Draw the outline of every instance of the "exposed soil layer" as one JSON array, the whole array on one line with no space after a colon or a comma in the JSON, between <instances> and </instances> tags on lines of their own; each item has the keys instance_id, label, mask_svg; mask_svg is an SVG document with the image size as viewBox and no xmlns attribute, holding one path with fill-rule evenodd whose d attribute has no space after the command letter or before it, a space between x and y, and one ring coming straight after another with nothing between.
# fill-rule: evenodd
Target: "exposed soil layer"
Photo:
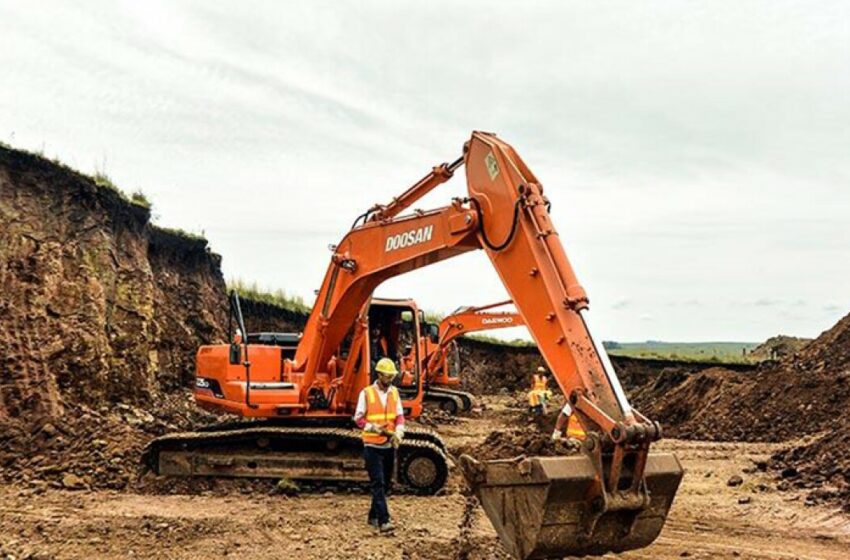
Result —
<instances>
[{"instance_id":1,"label":"exposed soil layer","mask_svg":"<svg viewBox=\"0 0 850 560\"><path fill-rule=\"evenodd\" d=\"M224 285L217 256L208 251L206 241L150 226L148 209L126 201L116 190L99 186L87 177L33 155L0 147L0 290L0 340L5 341L0 363L5 379L0 388L0 420L37 417L61 417L68 401L96 407L112 402L155 403L160 393L183 385L191 378L194 349L200 344L223 338Z\"/></svg>"}]
</instances>

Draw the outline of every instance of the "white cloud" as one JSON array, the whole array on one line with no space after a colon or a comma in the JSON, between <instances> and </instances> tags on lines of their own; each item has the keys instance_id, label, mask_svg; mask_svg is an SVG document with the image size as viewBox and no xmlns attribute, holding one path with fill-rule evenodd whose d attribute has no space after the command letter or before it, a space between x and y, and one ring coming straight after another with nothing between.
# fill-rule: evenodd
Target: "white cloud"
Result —
<instances>
[{"instance_id":1,"label":"white cloud","mask_svg":"<svg viewBox=\"0 0 850 560\"><path fill-rule=\"evenodd\" d=\"M47 153L86 171L105 160L108 173L127 190L144 189L165 225L205 231L224 258L225 272L310 298L328 262L327 250L365 207L398 194L436 163L456 158L471 129L494 130L514 145L544 184L554 204L553 217L608 337L622 339L762 339L779 331L815 335L848 310L834 303L847 300L850 192L850 65L847 3L751 2L708 4L658 2L574 3L431 2L398 8L394 3L281 3L167 2L115 3L0 5L0 139ZM417 297L427 309L442 310L504 299L504 290L482 254L466 256L387 282L380 293ZM457 179L421 204L437 206L463 190ZM808 305L743 305L734 302L799 301Z\"/></svg>"}]
</instances>

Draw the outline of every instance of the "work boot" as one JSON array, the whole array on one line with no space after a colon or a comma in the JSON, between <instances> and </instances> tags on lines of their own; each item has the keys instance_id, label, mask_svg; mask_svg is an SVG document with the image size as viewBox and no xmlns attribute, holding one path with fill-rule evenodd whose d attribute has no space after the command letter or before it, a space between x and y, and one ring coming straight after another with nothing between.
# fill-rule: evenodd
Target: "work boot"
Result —
<instances>
[{"instance_id":1,"label":"work boot","mask_svg":"<svg viewBox=\"0 0 850 560\"><path fill-rule=\"evenodd\" d=\"M380 528L379 527L379 522L377 518L370 518L368 521L368 525L376 529Z\"/></svg>"},{"instance_id":2,"label":"work boot","mask_svg":"<svg viewBox=\"0 0 850 560\"><path fill-rule=\"evenodd\" d=\"M391 521L388 521L387 523L381 524L379 530L382 535L392 535L394 532L394 527Z\"/></svg>"}]
</instances>

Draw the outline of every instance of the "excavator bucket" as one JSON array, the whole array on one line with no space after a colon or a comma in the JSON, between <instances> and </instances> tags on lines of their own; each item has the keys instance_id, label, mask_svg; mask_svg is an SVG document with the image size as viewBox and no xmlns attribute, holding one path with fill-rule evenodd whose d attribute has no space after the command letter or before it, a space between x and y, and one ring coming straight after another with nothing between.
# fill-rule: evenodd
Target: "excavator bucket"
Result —
<instances>
[{"instance_id":1,"label":"excavator bucket","mask_svg":"<svg viewBox=\"0 0 850 560\"><path fill-rule=\"evenodd\" d=\"M622 492L600 494L601 483L591 457L583 453L572 456L520 458L480 462L466 455L460 457L461 469L508 552L519 560L531 560L602 554L641 548L653 542L662 529L673 499L683 475L682 467L674 455L652 453L648 455L644 474L645 490L638 501L628 499Z\"/></svg>"}]
</instances>

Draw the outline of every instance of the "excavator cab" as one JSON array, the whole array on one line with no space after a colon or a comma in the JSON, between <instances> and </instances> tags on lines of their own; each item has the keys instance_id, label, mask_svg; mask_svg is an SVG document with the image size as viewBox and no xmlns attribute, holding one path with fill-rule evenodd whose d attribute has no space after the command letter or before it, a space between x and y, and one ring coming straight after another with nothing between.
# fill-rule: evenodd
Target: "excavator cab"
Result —
<instances>
[{"instance_id":1,"label":"excavator cab","mask_svg":"<svg viewBox=\"0 0 850 560\"><path fill-rule=\"evenodd\" d=\"M423 390L423 381L421 373L421 350L419 342L423 326L419 319L423 316L413 300L404 299L372 298L368 308L368 340L370 371L374 371L374 366L380 358L387 357L394 361L400 373L394 382L402 398L403 405L409 412L415 410L415 416L421 409Z\"/></svg>"}]
</instances>

